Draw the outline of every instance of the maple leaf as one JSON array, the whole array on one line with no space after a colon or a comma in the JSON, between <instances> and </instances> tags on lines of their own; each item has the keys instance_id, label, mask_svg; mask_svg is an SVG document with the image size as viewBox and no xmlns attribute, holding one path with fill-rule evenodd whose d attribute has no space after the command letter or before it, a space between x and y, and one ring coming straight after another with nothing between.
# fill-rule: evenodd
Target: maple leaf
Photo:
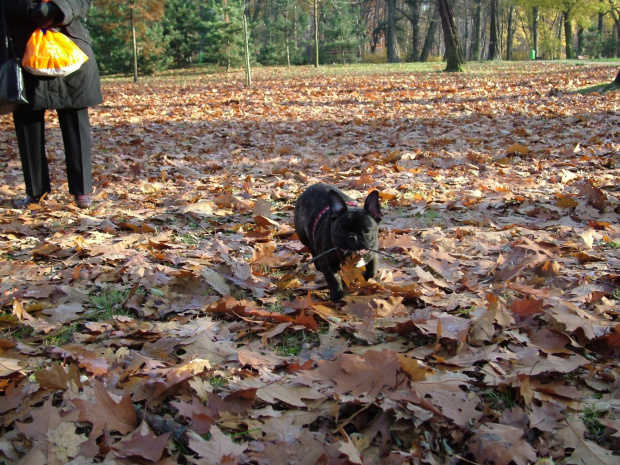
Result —
<instances>
[{"instance_id":1,"label":"maple leaf","mask_svg":"<svg viewBox=\"0 0 620 465\"><path fill-rule=\"evenodd\" d=\"M96 437L102 434L104 430L115 431L126 434L134 430L138 423L137 417L132 402L130 393L126 392L118 403L115 401L100 382L94 380L93 385L93 389L97 403L94 404L81 399L75 399L72 401L80 411L79 416L79 420L88 422L92 424L92 429L89 436Z\"/></svg>"},{"instance_id":2,"label":"maple leaf","mask_svg":"<svg viewBox=\"0 0 620 465\"><path fill-rule=\"evenodd\" d=\"M535 461L537 456L535 451L531 445L523 439L524 433L522 429L500 424L482 425L479 430L474 434L468 444L469 451L473 453L479 463L491 462L495 465L508 465L513 462L517 465L527 465L529 461Z\"/></svg>"}]
</instances>

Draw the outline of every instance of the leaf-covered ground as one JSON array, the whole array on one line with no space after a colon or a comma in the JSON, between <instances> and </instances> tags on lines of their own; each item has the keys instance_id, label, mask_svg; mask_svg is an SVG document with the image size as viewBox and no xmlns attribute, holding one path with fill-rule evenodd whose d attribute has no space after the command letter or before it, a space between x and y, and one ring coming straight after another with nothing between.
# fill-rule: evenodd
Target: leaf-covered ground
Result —
<instances>
[{"instance_id":1,"label":"leaf-covered ground","mask_svg":"<svg viewBox=\"0 0 620 465\"><path fill-rule=\"evenodd\" d=\"M252 89L243 88L243 75L190 72L147 78L137 85L122 79L104 81L105 104L93 110L95 205L85 212L75 208L67 192L61 139L54 113L49 113L48 149L55 191L40 204L23 211L12 208L11 198L23 196L22 178L10 116L1 118L0 271L0 462L31 464L142 463L345 464L618 464L620 460L620 189L620 92L580 94L574 90L613 80L617 69L601 65L529 63L475 66L462 75L395 67L256 70ZM314 182L333 183L357 199L379 188L384 216L380 231L381 263L378 279L364 283L355 267L345 267L348 296L339 304L329 303L323 276L304 264L311 258L293 233L293 200Z\"/></svg>"}]
</instances>

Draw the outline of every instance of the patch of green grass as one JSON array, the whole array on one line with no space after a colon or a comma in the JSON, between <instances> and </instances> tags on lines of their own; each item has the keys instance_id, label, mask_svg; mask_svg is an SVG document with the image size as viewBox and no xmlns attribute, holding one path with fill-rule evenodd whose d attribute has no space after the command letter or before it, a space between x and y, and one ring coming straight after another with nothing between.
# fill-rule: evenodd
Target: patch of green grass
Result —
<instances>
[{"instance_id":1,"label":"patch of green grass","mask_svg":"<svg viewBox=\"0 0 620 465\"><path fill-rule=\"evenodd\" d=\"M609 92L616 91L620 90L620 84L612 82L611 83L599 84L585 88L577 90L576 92L584 95L593 93L597 93L601 94Z\"/></svg>"},{"instance_id":2,"label":"patch of green grass","mask_svg":"<svg viewBox=\"0 0 620 465\"><path fill-rule=\"evenodd\" d=\"M603 438L606 428L599 420L600 418L604 418L608 416L609 412L608 410L597 410L595 406L590 406L583 410L581 414L581 418L589 433L595 441L599 441Z\"/></svg>"},{"instance_id":3,"label":"patch of green grass","mask_svg":"<svg viewBox=\"0 0 620 465\"><path fill-rule=\"evenodd\" d=\"M490 389L484 392L482 397L489 406L490 408L498 411L502 411L507 408L511 410L517 405L513 391L510 389L498 388L496 389Z\"/></svg>"},{"instance_id":4,"label":"patch of green grass","mask_svg":"<svg viewBox=\"0 0 620 465\"><path fill-rule=\"evenodd\" d=\"M612 240L607 243L608 246L613 249L619 249L620 247L620 240Z\"/></svg>"},{"instance_id":5,"label":"patch of green grass","mask_svg":"<svg viewBox=\"0 0 620 465\"><path fill-rule=\"evenodd\" d=\"M472 306L468 306L470 307L463 308L459 308L458 313L460 315L465 317L469 317L474 310L474 307Z\"/></svg>"},{"instance_id":6,"label":"patch of green grass","mask_svg":"<svg viewBox=\"0 0 620 465\"><path fill-rule=\"evenodd\" d=\"M267 303L266 302L265 309L266 311L277 313L282 313L284 312L284 308L282 302L282 297L279 293L275 295L275 301Z\"/></svg>"},{"instance_id":7,"label":"patch of green grass","mask_svg":"<svg viewBox=\"0 0 620 465\"><path fill-rule=\"evenodd\" d=\"M265 275L267 275L276 278L280 278L285 275L287 274L287 272L283 270L269 267L265 265L261 265L261 272Z\"/></svg>"},{"instance_id":8,"label":"patch of green grass","mask_svg":"<svg viewBox=\"0 0 620 465\"><path fill-rule=\"evenodd\" d=\"M316 333L303 330L302 331L290 332L286 332L282 334L282 341L275 346L277 353L282 356L297 356L304 349L306 345L317 345L320 341L318 336Z\"/></svg>"},{"instance_id":9,"label":"patch of green grass","mask_svg":"<svg viewBox=\"0 0 620 465\"><path fill-rule=\"evenodd\" d=\"M223 389L228 383L228 381L223 377L219 376L215 376L209 380L209 384L215 388L219 389Z\"/></svg>"},{"instance_id":10,"label":"patch of green grass","mask_svg":"<svg viewBox=\"0 0 620 465\"><path fill-rule=\"evenodd\" d=\"M48 345L59 346L70 343L73 339L73 333L77 331L79 326L77 323L70 323L72 324L67 324L61 327L59 330L44 338L44 344Z\"/></svg>"},{"instance_id":11,"label":"patch of green grass","mask_svg":"<svg viewBox=\"0 0 620 465\"><path fill-rule=\"evenodd\" d=\"M435 225L435 224L439 222L440 216L437 212L431 209L427 209L423 214L418 214L414 215L414 217L424 223L427 227L431 227Z\"/></svg>"},{"instance_id":12,"label":"patch of green grass","mask_svg":"<svg viewBox=\"0 0 620 465\"><path fill-rule=\"evenodd\" d=\"M21 339L25 339L29 337L33 334L34 330L32 327L28 326L21 326L11 334L12 337L19 340Z\"/></svg>"},{"instance_id":13,"label":"patch of green grass","mask_svg":"<svg viewBox=\"0 0 620 465\"><path fill-rule=\"evenodd\" d=\"M181 244L190 245L197 245L199 241L199 240L194 234L188 233L183 233L181 234L177 234L172 236L174 242Z\"/></svg>"},{"instance_id":14,"label":"patch of green grass","mask_svg":"<svg viewBox=\"0 0 620 465\"><path fill-rule=\"evenodd\" d=\"M133 316L133 312L123 307L123 305L129 294L130 288L118 289L110 286L103 289L102 292L96 295L90 295L88 302L93 306L93 310L89 315L89 320L98 321L110 319L116 316L122 315L127 316Z\"/></svg>"}]
</instances>

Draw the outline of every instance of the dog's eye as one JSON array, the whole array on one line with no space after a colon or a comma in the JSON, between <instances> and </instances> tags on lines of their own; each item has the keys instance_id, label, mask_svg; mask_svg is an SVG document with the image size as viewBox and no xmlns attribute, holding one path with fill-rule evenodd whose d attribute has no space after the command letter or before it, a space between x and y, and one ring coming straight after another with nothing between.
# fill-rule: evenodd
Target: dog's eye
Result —
<instances>
[{"instance_id":1,"label":"dog's eye","mask_svg":"<svg viewBox=\"0 0 620 465\"><path fill-rule=\"evenodd\" d=\"M371 229L369 228L365 228L363 232L367 235L371 233Z\"/></svg>"}]
</instances>

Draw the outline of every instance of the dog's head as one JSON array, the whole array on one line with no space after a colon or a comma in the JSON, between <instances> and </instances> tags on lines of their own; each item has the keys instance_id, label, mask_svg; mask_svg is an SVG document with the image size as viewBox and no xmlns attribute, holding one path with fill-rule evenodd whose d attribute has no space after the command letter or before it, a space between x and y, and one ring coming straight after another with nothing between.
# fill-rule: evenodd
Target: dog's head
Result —
<instances>
[{"instance_id":1,"label":"dog's head","mask_svg":"<svg viewBox=\"0 0 620 465\"><path fill-rule=\"evenodd\" d=\"M379 201L379 192L375 190L369 194L365 200L363 208L354 207L350 205L336 192L332 190L328 193L329 213L332 221L331 232L334 247L347 251L377 250L378 234L378 225L382 217Z\"/></svg>"}]
</instances>

